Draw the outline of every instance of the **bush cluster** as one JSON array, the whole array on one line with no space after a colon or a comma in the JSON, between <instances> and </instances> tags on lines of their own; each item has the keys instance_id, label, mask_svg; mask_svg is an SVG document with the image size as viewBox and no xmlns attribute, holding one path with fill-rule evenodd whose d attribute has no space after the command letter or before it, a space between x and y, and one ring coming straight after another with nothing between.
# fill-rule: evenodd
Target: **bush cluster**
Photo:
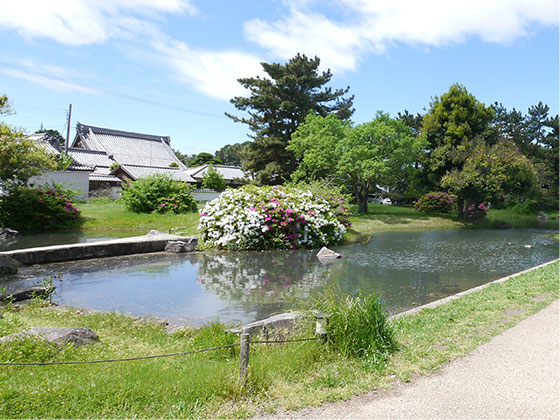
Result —
<instances>
[{"instance_id":1,"label":"bush cluster","mask_svg":"<svg viewBox=\"0 0 560 420\"><path fill-rule=\"evenodd\" d=\"M305 191L310 191L315 196L326 201L337 220L347 228L352 227L349 219L350 213L350 208L349 204L350 200L350 196L342 192L343 187L327 180L322 179L305 182L300 182L291 186L294 188Z\"/></svg>"},{"instance_id":2,"label":"bush cluster","mask_svg":"<svg viewBox=\"0 0 560 420\"><path fill-rule=\"evenodd\" d=\"M480 203L476 208L474 204L468 207L465 213L466 217L470 218L471 219L481 219L487 216L488 210L489 212L489 207L483 203Z\"/></svg>"},{"instance_id":3,"label":"bush cluster","mask_svg":"<svg viewBox=\"0 0 560 420\"><path fill-rule=\"evenodd\" d=\"M73 192L58 185L54 185L48 188L35 189L21 186L10 190L9 194L0 198L0 224L21 231L34 231L57 230L71 227L79 223L80 210L71 201L73 197Z\"/></svg>"},{"instance_id":4,"label":"bush cluster","mask_svg":"<svg viewBox=\"0 0 560 420\"><path fill-rule=\"evenodd\" d=\"M446 192L430 192L419 199L413 208L417 211L435 213L450 213L453 209L454 205L456 201L456 196L453 195Z\"/></svg>"},{"instance_id":5,"label":"bush cluster","mask_svg":"<svg viewBox=\"0 0 560 420\"><path fill-rule=\"evenodd\" d=\"M191 187L186 183L175 181L168 176L163 174L155 174L139 179L124 188L121 199L126 208L130 211L137 213L147 213L158 212L163 213L171 211L175 213L182 213L193 212L197 210L197 206L191 192Z\"/></svg>"},{"instance_id":6,"label":"bush cluster","mask_svg":"<svg viewBox=\"0 0 560 420\"><path fill-rule=\"evenodd\" d=\"M316 197L309 191L303 191L287 187L265 187L246 186L235 190L227 190L218 198L208 203L200 214L199 230L201 234L201 238L207 246L224 249L239 250L288 249L308 247L318 247L339 241L345 232L345 228L336 218L326 201Z\"/></svg>"}]
</instances>

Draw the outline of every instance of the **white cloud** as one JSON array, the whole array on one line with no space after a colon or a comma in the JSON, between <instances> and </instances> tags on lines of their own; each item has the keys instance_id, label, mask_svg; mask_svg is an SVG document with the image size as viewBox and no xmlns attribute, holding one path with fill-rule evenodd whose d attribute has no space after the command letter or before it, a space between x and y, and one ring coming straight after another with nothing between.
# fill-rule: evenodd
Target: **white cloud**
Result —
<instances>
[{"instance_id":1,"label":"white cloud","mask_svg":"<svg viewBox=\"0 0 560 420\"><path fill-rule=\"evenodd\" d=\"M462 1L440 0L335 0L338 12L329 16L324 2L284 0L288 10L287 17L271 22L255 19L248 21L245 25L245 33L248 39L268 50L273 55L287 60L299 52L320 57L324 66L336 71L354 71L361 56L373 52L380 53L395 43L420 44L426 46L439 46L460 43L471 37L477 37L485 41L506 44L530 34L535 25L558 25L559 7L557 0L478 0Z\"/></svg>"},{"instance_id":2,"label":"white cloud","mask_svg":"<svg viewBox=\"0 0 560 420\"><path fill-rule=\"evenodd\" d=\"M185 13L192 14L196 12L190 0L40 0L18 0L3 3L0 15L0 28L15 30L23 37L47 37L64 44L73 46L88 45L105 41L110 38L130 36L147 27L153 19L158 19L161 13L171 13L176 14Z\"/></svg>"},{"instance_id":3,"label":"white cloud","mask_svg":"<svg viewBox=\"0 0 560 420\"><path fill-rule=\"evenodd\" d=\"M174 40L161 35L158 40L154 40L152 45L159 55L159 59L171 69L175 78L181 82L187 84L206 95L218 99L231 99L232 97L245 94L245 90L236 80L242 77L252 77L263 73L260 61L256 56L236 51L214 51L193 49L183 42Z\"/></svg>"}]
</instances>

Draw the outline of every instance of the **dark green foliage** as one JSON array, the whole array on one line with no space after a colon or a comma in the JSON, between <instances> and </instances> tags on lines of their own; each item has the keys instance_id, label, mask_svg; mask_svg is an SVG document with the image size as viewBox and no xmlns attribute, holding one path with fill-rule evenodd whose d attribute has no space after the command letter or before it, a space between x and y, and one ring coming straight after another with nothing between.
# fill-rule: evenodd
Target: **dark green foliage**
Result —
<instances>
[{"instance_id":1,"label":"dark green foliage","mask_svg":"<svg viewBox=\"0 0 560 420\"><path fill-rule=\"evenodd\" d=\"M211 189L217 191L222 191L226 189L227 184L222 175L214 168L212 164L210 164L207 169L203 176L202 181L202 187L204 188Z\"/></svg>"},{"instance_id":2,"label":"dark green foliage","mask_svg":"<svg viewBox=\"0 0 560 420\"><path fill-rule=\"evenodd\" d=\"M324 86L331 80L332 74L328 71L319 73L320 58L309 59L304 55L298 54L285 64L273 63L261 63L267 77L254 77L238 79L239 83L250 92L250 97L235 97L231 101L238 110L248 112L248 118L225 114L235 121L247 124L253 133L254 142L250 143L246 154L243 158L243 165L250 173L255 174L255 181L260 184L278 184L289 179L290 175L297 167L297 160L292 152L285 150L292 135L310 112L323 116L333 113L342 120L347 120L353 113L353 96L344 99L350 88L333 90Z\"/></svg>"},{"instance_id":3,"label":"dark green foliage","mask_svg":"<svg viewBox=\"0 0 560 420\"><path fill-rule=\"evenodd\" d=\"M453 209L456 198L455 196L446 192L430 192L419 199L413 208L417 211L436 213L450 213Z\"/></svg>"},{"instance_id":4,"label":"dark green foliage","mask_svg":"<svg viewBox=\"0 0 560 420\"><path fill-rule=\"evenodd\" d=\"M174 153L178 160L182 162L186 167L193 166L189 163L191 163L191 161L195 159L197 155L193 154L185 154L177 150L173 150Z\"/></svg>"},{"instance_id":5,"label":"dark green foliage","mask_svg":"<svg viewBox=\"0 0 560 420\"><path fill-rule=\"evenodd\" d=\"M192 167L200 166L206 164L222 164L222 161L210 153L205 152L201 152L193 159L190 162L189 166Z\"/></svg>"},{"instance_id":6,"label":"dark green foliage","mask_svg":"<svg viewBox=\"0 0 560 420\"><path fill-rule=\"evenodd\" d=\"M172 180L170 177L162 174L154 174L147 177L139 179L128 186L123 187L122 201L126 208L130 211L137 213L165 212L170 211L177 213L195 212L197 210L195 202L190 191L190 186L185 183Z\"/></svg>"},{"instance_id":7,"label":"dark green foliage","mask_svg":"<svg viewBox=\"0 0 560 420\"><path fill-rule=\"evenodd\" d=\"M237 143L230 145L229 144L224 146L215 153L215 157L221 160L224 165L238 166L242 166L242 161L248 150L248 148L251 142L247 141L242 143Z\"/></svg>"},{"instance_id":8,"label":"dark green foliage","mask_svg":"<svg viewBox=\"0 0 560 420\"><path fill-rule=\"evenodd\" d=\"M44 139L60 148L64 149L66 142L65 138L62 136L58 130L50 129L41 129L37 131L34 133L39 134L44 134Z\"/></svg>"},{"instance_id":9,"label":"dark green foliage","mask_svg":"<svg viewBox=\"0 0 560 420\"><path fill-rule=\"evenodd\" d=\"M113 162L110 166L109 169L112 172L113 171L121 165L117 162Z\"/></svg>"},{"instance_id":10,"label":"dark green foliage","mask_svg":"<svg viewBox=\"0 0 560 420\"><path fill-rule=\"evenodd\" d=\"M80 210L72 204L73 191L54 184L52 187L43 189L34 189L22 186L10 189L9 195L0 198L0 224L21 231L37 231L62 229L71 227L79 223Z\"/></svg>"},{"instance_id":11,"label":"dark green foliage","mask_svg":"<svg viewBox=\"0 0 560 420\"><path fill-rule=\"evenodd\" d=\"M388 314L383 308L379 298L374 295L352 297L336 292L331 288L326 289L316 303L318 309L323 312L329 314L327 328L327 344L333 351L345 357L358 357L364 359L372 365L382 365L388 356L398 348L394 335L394 330L387 320Z\"/></svg>"}]
</instances>

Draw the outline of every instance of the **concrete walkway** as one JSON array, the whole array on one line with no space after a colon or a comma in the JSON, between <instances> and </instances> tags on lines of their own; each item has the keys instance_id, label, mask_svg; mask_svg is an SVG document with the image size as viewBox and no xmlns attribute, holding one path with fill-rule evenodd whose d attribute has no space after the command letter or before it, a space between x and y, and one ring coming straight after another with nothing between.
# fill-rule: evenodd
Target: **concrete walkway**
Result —
<instances>
[{"instance_id":1,"label":"concrete walkway","mask_svg":"<svg viewBox=\"0 0 560 420\"><path fill-rule=\"evenodd\" d=\"M468 355L449 364L440 373L427 377L418 378L412 383L399 385L390 391L372 392L341 403L328 404L324 407L284 413L276 418L328 418L405 419L560 419L560 332L559 301L557 300L546 308L484 344Z\"/></svg>"}]
</instances>

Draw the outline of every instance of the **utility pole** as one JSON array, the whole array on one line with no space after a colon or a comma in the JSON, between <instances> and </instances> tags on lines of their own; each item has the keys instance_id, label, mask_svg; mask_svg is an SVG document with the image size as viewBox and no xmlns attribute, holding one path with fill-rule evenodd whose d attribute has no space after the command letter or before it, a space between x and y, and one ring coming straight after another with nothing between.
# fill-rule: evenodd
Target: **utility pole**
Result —
<instances>
[{"instance_id":1,"label":"utility pole","mask_svg":"<svg viewBox=\"0 0 560 420\"><path fill-rule=\"evenodd\" d=\"M68 118L67 125L67 134L65 148L65 152L66 156L68 156L69 138L70 134L71 120L72 108L72 104L69 104Z\"/></svg>"}]
</instances>

